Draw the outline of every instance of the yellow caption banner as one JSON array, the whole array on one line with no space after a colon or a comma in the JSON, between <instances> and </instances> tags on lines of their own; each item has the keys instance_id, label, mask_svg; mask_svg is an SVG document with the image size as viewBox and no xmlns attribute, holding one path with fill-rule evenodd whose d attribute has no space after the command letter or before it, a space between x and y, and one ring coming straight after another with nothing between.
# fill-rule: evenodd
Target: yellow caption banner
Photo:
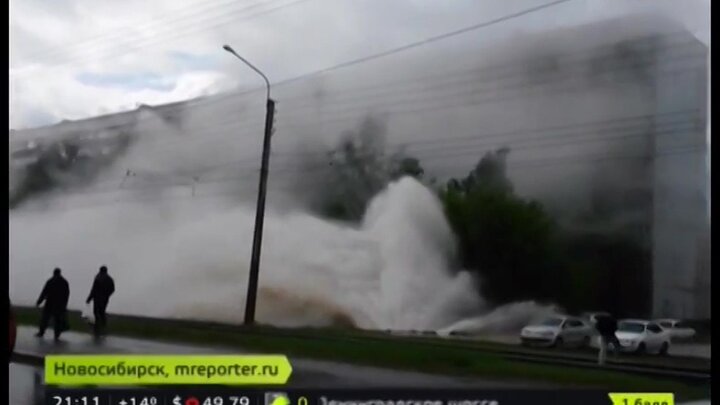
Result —
<instances>
[{"instance_id":1,"label":"yellow caption banner","mask_svg":"<svg viewBox=\"0 0 720 405\"><path fill-rule=\"evenodd\" d=\"M674 393L608 393L613 405L674 405Z\"/></svg>"},{"instance_id":2,"label":"yellow caption banner","mask_svg":"<svg viewBox=\"0 0 720 405\"><path fill-rule=\"evenodd\" d=\"M261 384L273 385L286 384L292 372L292 368L286 356L282 355L148 355L47 355L45 359L45 384L71 386L84 385L117 386L180 384L256 385Z\"/></svg>"}]
</instances>

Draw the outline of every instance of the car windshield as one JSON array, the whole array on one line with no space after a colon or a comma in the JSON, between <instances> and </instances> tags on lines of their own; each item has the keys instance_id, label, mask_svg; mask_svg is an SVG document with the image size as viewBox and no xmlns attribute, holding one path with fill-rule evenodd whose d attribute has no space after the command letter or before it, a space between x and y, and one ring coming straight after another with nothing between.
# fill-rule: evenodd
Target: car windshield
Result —
<instances>
[{"instance_id":1,"label":"car windshield","mask_svg":"<svg viewBox=\"0 0 720 405\"><path fill-rule=\"evenodd\" d=\"M564 320L560 318L548 318L539 323L539 325L544 326L560 326Z\"/></svg>"},{"instance_id":2,"label":"car windshield","mask_svg":"<svg viewBox=\"0 0 720 405\"><path fill-rule=\"evenodd\" d=\"M645 325L641 323L633 322L621 322L618 327L618 331L626 332L641 333L645 330Z\"/></svg>"}]
</instances>

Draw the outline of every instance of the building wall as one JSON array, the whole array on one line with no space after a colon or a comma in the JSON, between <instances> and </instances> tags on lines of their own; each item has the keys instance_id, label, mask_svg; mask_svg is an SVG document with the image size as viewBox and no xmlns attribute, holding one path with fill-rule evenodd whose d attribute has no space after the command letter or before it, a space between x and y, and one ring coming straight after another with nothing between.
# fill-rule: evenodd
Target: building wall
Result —
<instances>
[{"instance_id":1,"label":"building wall","mask_svg":"<svg viewBox=\"0 0 720 405\"><path fill-rule=\"evenodd\" d=\"M693 124L680 126L666 134L654 136L654 204L652 237L653 283L653 315L659 317L695 318L702 315L703 302L698 302L699 292L698 277L702 240L709 230L707 192L707 182L706 99L707 93L706 49L698 43L683 50L662 50L658 54L655 102L658 115L669 114L678 111L688 111L696 117Z\"/></svg>"},{"instance_id":2,"label":"building wall","mask_svg":"<svg viewBox=\"0 0 720 405\"><path fill-rule=\"evenodd\" d=\"M710 232L708 228L708 233L699 240L698 245L697 270L698 268L696 282L697 290L695 296L695 307L696 313L694 317L701 319L711 319L711 243Z\"/></svg>"}]
</instances>

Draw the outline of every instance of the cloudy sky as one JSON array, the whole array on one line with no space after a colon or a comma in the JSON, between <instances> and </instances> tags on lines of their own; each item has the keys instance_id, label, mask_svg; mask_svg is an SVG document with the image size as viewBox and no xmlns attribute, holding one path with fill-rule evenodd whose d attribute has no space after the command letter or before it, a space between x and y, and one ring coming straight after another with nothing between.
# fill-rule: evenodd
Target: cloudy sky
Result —
<instances>
[{"instance_id":1,"label":"cloudy sky","mask_svg":"<svg viewBox=\"0 0 720 405\"><path fill-rule=\"evenodd\" d=\"M199 0L110 1L104 0L14 0L10 2L10 127L18 129L135 108L138 104L161 104L260 84L259 78L221 50L221 44L228 43L267 73L272 81L277 81L389 49L538 6L552 0L455 0L451 2L428 0ZM655 0L571 0L550 8L463 35L466 40L488 41L517 33L580 24L646 9L648 4L683 25L705 43L709 43L710 0ZM428 47L461 46L450 40L435 43Z\"/></svg>"}]
</instances>

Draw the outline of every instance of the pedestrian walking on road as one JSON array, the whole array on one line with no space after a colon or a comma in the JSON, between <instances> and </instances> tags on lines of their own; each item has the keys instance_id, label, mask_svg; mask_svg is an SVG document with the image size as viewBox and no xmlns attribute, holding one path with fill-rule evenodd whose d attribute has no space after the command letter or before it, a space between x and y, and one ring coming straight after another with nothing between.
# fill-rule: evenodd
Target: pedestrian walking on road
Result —
<instances>
[{"instance_id":1,"label":"pedestrian walking on road","mask_svg":"<svg viewBox=\"0 0 720 405\"><path fill-rule=\"evenodd\" d=\"M95 278L89 295L85 303L89 304L92 300L93 304L94 326L93 326L95 338L105 333L107 323L107 318L106 311L110 296L114 293L115 289L114 280L108 274L106 266L101 266L98 273Z\"/></svg>"},{"instance_id":2,"label":"pedestrian walking on road","mask_svg":"<svg viewBox=\"0 0 720 405\"><path fill-rule=\"evenodd\" d=\"M36 337L43 337L51 319L53 320L55 341L59 340L61 333L69 329L67 318L67 306L70 292L68 282L61 274L61 269L55 268L53 272L53 276L47 281L36 303L37 306L44 304L38 331Z\"/></svg>"},{"instance_id":3,"label":"pedestrian walking on road","mask_svg":"<svg viewBox=\"0 0 720 405\"><path fill-rule=\"evenodd\" d=\"M607 354L608 346L612 344L613 353L617 354L620 348L620 343L615 334L617 330L617 320L611 315L600 315L596 317L596 328L600 336L600 340L598 358L598 364L604 366Z\"/></svg>"}]
</instances>

